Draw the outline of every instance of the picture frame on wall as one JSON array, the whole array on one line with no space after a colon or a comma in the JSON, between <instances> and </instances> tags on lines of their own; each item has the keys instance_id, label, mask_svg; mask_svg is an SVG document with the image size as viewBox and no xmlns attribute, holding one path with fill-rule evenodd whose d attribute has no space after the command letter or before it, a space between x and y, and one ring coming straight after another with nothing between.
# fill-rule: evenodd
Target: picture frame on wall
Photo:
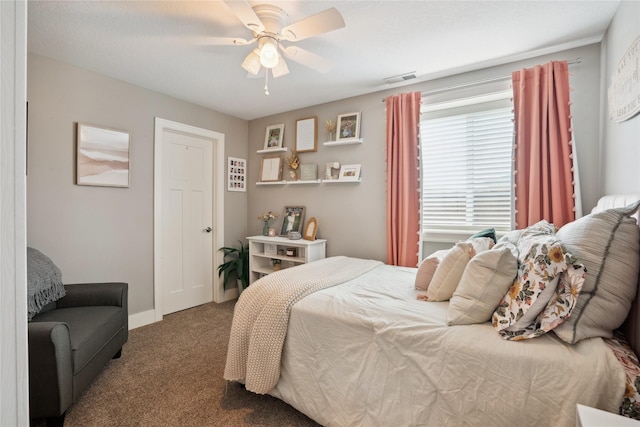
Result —
<instances>
[{"instance_id":1,"label":"picture frame on wall","mask_svg":"<svg viewBox=\"0 0 640 427\"><path fill-rule=\"evenodd\" d=\"M228 157L228 163L227 167L228 175L227 184L228 182L227 191L242 192L246 192L246 159L232 157Z\"/></svg>"},{"instance_id":2,"label":"picture frame on wall","mask_svg":"<svg viewBox=\"0 0 640 427\"><path fill-rule=\"evenodd\" d=\"M301 233L304 223L305 207L295 206L285 206L281 218L279 230L279 236L288 236L289 232L296 232Z\"/></svg>"},{"instance_id":3,"label":"picture frame on wall","mask_svg":"<svg viewBox=\"0 0 640 427\"><path fill-rule=\"evenodd\" d=\"M356 140L360 138L360 130L361 112L355 112L353 113L348 113L339 115L337 121L337 130L336 141L345 141Z\"/></svg>"},{"instance_id":4,"label":"picture frame on wall","mask_svg":"<svg viewBox=\"0 0 640 427\"><path fill-rule=\"evenodd\" d=\"M284 124L278 124L274 125L270 125L266 127L266 132L264 146L264 150L276 150L282 148L284 132Z\"/></svg>"},{"instance_id":5,"label":"picture frame on wall","mask_svg":"<svg viewBox=\"0 0 640 427\"><path fill-rule=\"evenodd\" d=\"M90 186L130 187L130 136L128 132L78 122L77 127L76 184Z\"/></svg>"},{"instance_id":6,"label":"picture frame on wall","mask_svg":"<svg viewBox=\"0 0 640 427\"><path fill-rule=\"evenodd\" d=\"M361 166L360 164L355 164L353 165L342 165L340 169L339 180L342 181L359 181L360 178Z\"/></svg>"},{"instance_id":7,"label":"picture frame on wall","mask_svg":"<svg viewBox=\"0 0 640 427\"><path fill-rule=\"evenodd\" d=\"M310 117L308 118L300 119L296 121L296 142L295 151L299 153L302 152L317 152L317 117Z\"/></svg>"},{"instance_id":8,"label":"picture frame on wall","mask_svg":"<svg viewBox=\"0 0 640 427\"><path fill-rule=\"evenodd\" d=\"M261 158L260 182L276 182L282 180L283 160L283 156L269 156Z\"/></svg>"}]
</instances>

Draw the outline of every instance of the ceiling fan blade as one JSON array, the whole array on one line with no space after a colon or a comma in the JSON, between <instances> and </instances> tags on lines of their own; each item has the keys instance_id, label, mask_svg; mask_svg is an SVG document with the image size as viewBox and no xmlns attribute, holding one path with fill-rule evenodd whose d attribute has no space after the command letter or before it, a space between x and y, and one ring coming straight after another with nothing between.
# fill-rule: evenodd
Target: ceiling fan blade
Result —
<instances>
[{"instance_id":1,"label":"ceiling fan blade","mask_svg":"<svg viewBox=\"0 0 640 427\"><path fill-rule=\"evenodd\" d=\"M249 29L257 33L264 31L264 25L246 0L225 0L225 4L231 9L242 23Z\"/></svg>"},{"instance_id":2,"label":"ceiling fan blade","mask_svg":"<svg viewBox=\"0 0 640 427\"><path fill-rule=\"evenodd\" d=\"M232 45L243 46L248 45L258 40L255 38L248 40L240 38L222 37L208 37L203 41L203 45L204 44L219 46L228 46Z\"/></svg>"},{"instance_id":3,"label":"ceiling fan blade","mask_svg":"<svg viewBox=\"0 0 640 427\"><path fill-rule=\"evenodd\" d=\"M249 53L245 59L242 64L242 68L244 68L248 73L253 75L257 75L260 70L261 66L259 53L258 49L254 49L253 51Z\"/></svg>"},{"instance_id":4,"label":"ceiling fan blade","mask_svg":"<svg viewBox=\"0 0 640 427\"><path fill-rule=\"evenodd\" d=\"M289 70L283 57L281 54L278 63L275 67L271 69L273 77L276 78L285 75L289 73Z\"/></svg>"},{"instance_id":5,"label":"ceiling fan blade","mask_svg":"<svg viewBox=\"0 0 640 427\"><path fill-rule=\"evenodd\" d=\"M302 65L320 72L325 73L329 72L333 66L331 62L324 58L311 52L296 46L290 46L286 47L281 47L281 49L284 53L284 56Z\"/></svg>"},{"instance_id":6,"label":"ceiling fan blade","mask_svg":"<svg viewBox=\"0 0 640 427\"><path fill-rule=\"evenodd\" d=\"M291 24L282 28L281 33L283 39L291 41L299 41L317 35L332 31L338 29L345 27L344 19L338 10L334 8L331 8Z\"/></svg>"}]
</instances>

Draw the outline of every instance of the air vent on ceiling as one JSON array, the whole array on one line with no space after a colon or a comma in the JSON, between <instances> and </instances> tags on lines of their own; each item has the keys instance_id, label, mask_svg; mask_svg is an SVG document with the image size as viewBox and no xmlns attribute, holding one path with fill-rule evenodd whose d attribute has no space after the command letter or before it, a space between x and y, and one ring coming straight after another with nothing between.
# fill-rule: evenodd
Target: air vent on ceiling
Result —
<instances>
[{"instance_id":1,"label":"air vent on ceiling","mask_svg":"<svg viewBox=\"0 0 640 427\"><path fill-rule=\"evenodd\" d=\"M391 84L398 83L403 81L410 80L416 78L415 71L391 77L386 77L383 79L387 84Z\"/></svg>"}]
</instances>

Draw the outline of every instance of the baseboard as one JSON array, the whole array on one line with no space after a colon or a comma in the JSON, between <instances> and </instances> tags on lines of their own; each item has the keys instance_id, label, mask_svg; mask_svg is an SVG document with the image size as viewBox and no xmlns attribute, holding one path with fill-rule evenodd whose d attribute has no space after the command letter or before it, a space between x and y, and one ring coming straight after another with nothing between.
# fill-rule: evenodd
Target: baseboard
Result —
<instances>
[{"instance_id":1,"label":"baseboard","mask_svg":"<svg viewBox=\"0 0 640 427\"><path fill-rule=\"evenodd\" d=\"M129 315L128 324L129 330L131 330L143 326L151 324L155 322L155 310L154 309L143 312Z\"/></svg>"}]
</instances>

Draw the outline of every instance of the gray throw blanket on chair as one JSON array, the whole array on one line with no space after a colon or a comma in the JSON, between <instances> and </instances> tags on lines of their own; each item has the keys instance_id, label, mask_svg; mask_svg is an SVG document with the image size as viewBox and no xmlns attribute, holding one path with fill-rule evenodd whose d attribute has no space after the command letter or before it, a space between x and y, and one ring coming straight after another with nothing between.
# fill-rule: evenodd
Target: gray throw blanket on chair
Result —
<instances>
[{"instance_id":1,"label":"gray throw blanket on chair","mask_svg":"<svg viewBox=\"0 0 640 427\"><path fill-rule=\"evenodd\" d=\"M28 320L30 320L47 304L56 301L61 298L66 294L62 281L62 274L60 269L46 256L39 251L33 248L27 248L28 309Z\"/></svg>"}]
</instances>

